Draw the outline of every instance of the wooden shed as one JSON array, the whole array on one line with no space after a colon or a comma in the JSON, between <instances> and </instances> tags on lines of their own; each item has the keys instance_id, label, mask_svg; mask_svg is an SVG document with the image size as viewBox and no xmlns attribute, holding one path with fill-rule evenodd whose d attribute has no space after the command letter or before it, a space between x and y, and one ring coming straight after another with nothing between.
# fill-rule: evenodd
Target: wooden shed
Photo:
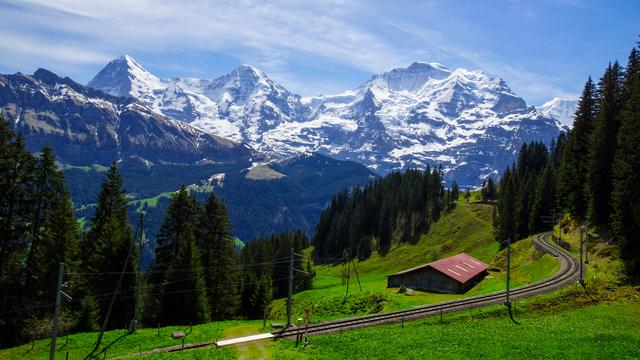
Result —
<instances>
[{"instance_id":1,"label":"wooden shed","mask_svg":"<svg viewBox=\"0 0 640 360\"><path fill-rule=\"evenodd\" d=\"M443 293L464 293L470 289L483 279L487 272L488 265L480 261L465 253L461 253L456 255L392 274L387 276L388 280L388 287L399 287L403 285L407 288L419 290Z\"/></svg>"}]
</instances>

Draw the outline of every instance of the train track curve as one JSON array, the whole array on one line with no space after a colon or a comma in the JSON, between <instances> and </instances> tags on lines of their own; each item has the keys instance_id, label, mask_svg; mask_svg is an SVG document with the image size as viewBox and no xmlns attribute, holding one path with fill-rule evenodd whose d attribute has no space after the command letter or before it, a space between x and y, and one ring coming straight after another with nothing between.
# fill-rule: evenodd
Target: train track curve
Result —
<instances>
[{"instance_id":1,"label":"train track curve","mask_svg":"<svg viewBox=\"0 0 640 360\"><path fill-rule=\"evenodd\" d=\"M388 313L368 315L309 324L304 327L291 327L271 333L275 338L285 338L294 337L304 333L309 336L323 334L376 325L402 322L408 320L413 320L463 310L504 303L506 299L506 291L501 291L493 293L417 307ZM510 291L510 299L521 299L535 296L556 290L576 282L580 276L579 261L563 249L548 241L551 233L545 233L534 236L532 243L540 251L556 257L560 263L560 269L551 277L535 283L515 288Z\"/></svg>"},{"instance_id":2,"label":"train track curve","mask_svg":"<svg viewBox=\"0 0 640 360\"><path fill-rule=\"evenodd\" d=\"M433 304L382 314L375 314L309 324L304 327L290 327L276 332L260 334L252 336L218 341L211 341L172 346L123 356L120 358L128 358L167 352L171 352L213 346L225 346L235 343L241 343L267 339L289 338L305 334L309 336L336 332L370 326L402 322L408 320L414 320L447 313L504 303L506 299L505 290L493 293ZM551 255L557 258L560 263L560 269L551 277L535 283L515 288L510 291L510 299L522 299L550 292L574 283L579 279L579 262L570 254L563 249L548 241L550 233L544 233L534 236L533 243L537 250Z\"/></svg>"}]
</instances>

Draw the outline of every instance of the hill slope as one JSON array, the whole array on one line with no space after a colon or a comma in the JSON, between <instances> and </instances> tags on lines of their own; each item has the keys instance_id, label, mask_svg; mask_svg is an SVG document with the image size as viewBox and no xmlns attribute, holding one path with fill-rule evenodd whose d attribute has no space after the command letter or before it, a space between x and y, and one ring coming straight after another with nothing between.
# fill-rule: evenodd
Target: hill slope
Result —
<instances>
[{"instance_id":1,"label":"hill slope","mask_svg":"<svg viewBox=\"0 0 640 360\"><path fill-rule=\"evenodd\" d=\"M416 245L394 246L385 256L375 253L368 259L356 264L358 277L362 286L361 292L352 266L350 276L348 297L343 275L346 268L342 265L317 265L313 289L294 294L294 314L302 315L305 308L313 308L314 319L339 317L345 314L358 314L397 310L417 305L444 301L501 290L506 287L506 260L504 252L499 251L499 245L494 239L492 223L493 206L459 201L454 211L445 215L437 222L432 225L428 234L422 236ZM416 291L410 296L398 293L396 288L387 289L386 275L456 254L461 252L465 252L489 264L493 271L477 286L465 294L440 294ZM542 255L533 248L530 241L522 241L513 245L512 287L530 283L554 274L558 269L558 262L549 255ZM285 313L284 303L276 300L273 311L273 317L283 317Z\"/></svg>"}]
</instances>

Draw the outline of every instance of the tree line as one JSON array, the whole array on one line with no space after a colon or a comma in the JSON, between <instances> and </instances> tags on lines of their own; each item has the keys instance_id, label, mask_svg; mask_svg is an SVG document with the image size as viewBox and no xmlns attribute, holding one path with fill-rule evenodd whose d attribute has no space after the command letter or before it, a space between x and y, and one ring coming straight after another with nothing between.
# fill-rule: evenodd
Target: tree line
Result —
<instances>
[{"instance_id":1,"label":"tree line","mask_svg":"<svg viewBox=\"0 0 640 360\"><path fill-rule=\"evenodd\" d=\"M268 312L271 299L284 296L287 284L282 278L288 268L289 247L300 253L310 242L302 232L283 233L251 242L239 252L230 231L230 224L225 204L212 193L202 204L184 186L173 195L159 231L154 260L148 272L140 272L138 254L144 235L141 229L130 224L128 218L128 202L121 175L114 162L102 183L88 230L84 231L79 227L63 176L58 169L53 151L47 146L37 155L27 152L23 137L12 132L7 121L0 118L0 292L0 346L5 347L49 334L57 286L58 264L65 263L63 291L69 296L62 305L61 332L98 330L106 322L106 329L127 328L136 320L151 326L197 323L234 318L263 318ZM311 278L297 276L295 291L311 287ZM312 272L311 265L296 257L296 269ZM105 318L118 282L120 286L107 322Z\"/></svg>"},{"instance_id":2,"label":"tree line","mask_svg":"<svg viewBox=\"0 0 640 360\"><path fill-rule=\"evenodd\" d=\"M550 227L543 223L543 216L549 216L552 212L567 213L577 222L587 223L618 244L628 268L628 273L637 280L640 274L640 171L640 79L639 50L635 46L630 53L625 69L617 61L607 67L597 85L589 78L585 84L574 117L573 129L562 135L553 143L550 151L541 143L524 144L522 148L517 163L506 169L499 183L498 204L494 220L496 240L502 243L508 238L515 240Z\"/></svg>"},{"instance_id":3,"label":"tree line","mask_svg":"<svg viewBox=\"0 0 640 360\"><path fill-rule=\"evenodd\" d=\"M363 188L357 187L350 191L345 190L335 196L321 215L312 240L316 258L329 260L351 259L357 257L361 259L368 258L374 249L383 253L388 251L394 242L401 243L417 242L421 234L427 233L431 224L439 219L443 212L452 211L459 194L459 186L454 182L450 190L443 187L443 168L428 168L423 171L411 169L403 173L394 172L367 185Z\"/></svg>"},{"instance_id":4,"label":"tree line","mask_svg":"<svg viewBox=\"0 0 640 360\"><path fill-rule=\"evenodd\" d=\"M290 232L252 240L238 253L231 235L226 206L212 192L203 204L199 203L194 193L190 192L183 186L172 198L156 239L155 259L147 276L147 288L145 294L145 310L144 322L148 324L174 324L197 323L241 317L245 318L260 319L268 315L271 299L287 296L287 277L291 247L299 254L308 244L308 240L302 232ZM294 290L299 291L311 287L311 278L302 283L296 280ZM299 256L293 265L297 269L304 269Z\"/></svg>"}]
</instances>

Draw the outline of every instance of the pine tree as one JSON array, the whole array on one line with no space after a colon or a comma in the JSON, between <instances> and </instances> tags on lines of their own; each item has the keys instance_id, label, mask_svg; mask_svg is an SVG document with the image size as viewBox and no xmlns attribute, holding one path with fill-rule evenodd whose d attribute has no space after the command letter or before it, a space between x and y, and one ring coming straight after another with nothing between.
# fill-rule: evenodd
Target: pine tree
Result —
<instances>
[{"instance_id":1,"label":"pine tree","mask_svg":"<svg viewBox=\"0 0 640 360\"><path fill-rule=\"evenodd\" d=\"M16 135L9 129L8 124L4 119L0 118L0 286L0 309L7 315L0 315L0 343L7 344L19 341L23 319L27 305L34 302L24 303L21 292L24 276L23 265L27 250L33 205L34 158L26 149L23 136Z\"/></svg>"},{"instance_id":2,"label":"pine tree","mask_svg":"<svg viewBox=\"0 0 640 360\"><path fill-rule=\"evenodd\" d=\"M558 184L558 195L560 204L571 213L573 217L580 221L585 220L587 212L588 202L586 197L585 186L588 168L587 165L588 159L589 145L594 125L596 110L596 103L595 86L590 77L585 85L580 99L577 108L572 129L568 135L565 148L561 156L562 160L560 166Z\"/></svg>"},{"instance_id":3,"label":"pine tree","mask_svg":"<svg viewBox=\"0 0 640 360\"><path fill-rule=\"evenodd\" d=\"M514 186L515 182L513 178L514 174L510 168L507 168L504 173L500 181L497 209L494 218L494 229L496 241L503 245L507 239L515 240L515 231L514 206L515 201Z\"/></svg>"},{"instance_id":4,"label":"pine tree","mask_svg":"<svg viewBox=\"0 0 640 360\"><path fill-rule=\"evenodd\" d=\"M392 233L391 224L391 213L390 209L389 200L385 199L382 204L379 226L377 233L378 237L378 250L385 253L390 249L391 243L391 237Z\"/></svg>"},{"instance_id":5,"label":"pine tree","mask_svg":"<svg viewBox=\"0 0 640 360\"><path fill-rule=\"evenodd\" d=\"M32 301L48 302L55 298L55 287L59 262L65 263L65 271L72 274L78 270L79 260L79 240L78 227L69 193L64 184L63 174L56 167L54 153L50 147L45 147L38 158L35 171L34 194L31 236L31 245L27 254L24 291L25 303ZM75 275L66 275L67 283L72 285L68 292L74 291L79 285ZM33 309L29 312L34 313Z\"/></svg>"},{"instance_id":6,"label":"pine tree","mask_svg":"<svg viewBox=\"0 0 640 360\"><path fill-rule=\"evenodd\" d=\"M587 185L589 206L588 211L588 218L591 223L598 226L607 224L611 214L612 168L612 160L615 154L619 124L619 115L621 106L622 94L621 80L622 72L618 62L608 67L599 85L598 113L596 117L589 148Z\"/></svg>"},{"instance_id":7,"label":"pine tree","mask_svg":"<svg viewBox=\"0 0 640 360\"><path fill-rule=\"evenodd\" d=\"M86 285L90 296L94 296L101 316L98 323L102 324L111 300L110 294L114 292L121 271L130 251L128 266L126 267L119 295L116 299L108 324L108 328L122 327L133 319L134 313L134 296L136 289L136 276L137 262L133 260L137 258L136 246L132 246L133 236L131 227L128 221L128 205L123 186L122 178L114 162L110 168L105 179L101 185L101 190L98 196L96 209L86 239L81 249L85 260L83 267L85 272L94 273L97 277L89 279ZM90 309L85 313L91 313Z\"/></svg>"},{"instance_id":8,"label":"pine tree","mask_svg":"<svg viewBox=\"0 0 640 360\"><path fill-rule=\"evenodd\" d=\"M273 299L273 285L270 276L263 274L256 279L258 279L256 284L254 293L251 296L251 311L249 315L251 319L261 319L269 315L268 314L270 309L271 300Z\"/></svg>"},{"instance_id":9,"label":"pine tree","mask_svg":"<svg viewBox=\"0 0 640 360\"><path fill-rule=\"evenodd\" d=\"M349 232L348 230L349 238L349 258L352 258L356 256L358 252L360 242L364 242L362 232L362 226L363 222L361 206L357 206L352 215L349 224Z\"/></svg>"},{"instance_id":10,"label":"pine tree","mask_svg":"<svg viewBox=\"0 0 640 360\"><path fill-rule=\"evenodd\" d=\"M173 324L202 323L210 320L210 312L204 270L202 266L200 253L196 241L195 233L197 224L198 206L196 199L183 187L173 196L157 237L156 257L152 266L150 278L152 291L149 311L153 312L149 318L163 324Z\"/></svg>"},{"instance_id":11,"label":"pine tree","mask_svg":"<svg viewBox=\"0 0 640 360\"><path fill-rule=\"evenodd\" d=\"M212 320L221 320L230 318L237 314L240 306L240 288L241 272L235 249L235 245L229 229L231 225L228 218L226 207L223 202L216 199L215 194L211 193L200 215L198 227L198 238L203 256L203 262L205 269L205 275L210 303Z\"/></svg>"},{"instance_id":12,"label":"pine tree","mask_svg":"<svg viewBox=\"0 0 640 360\"><path fill-rule=\"evenodd\" d=\"M531 212L529 224L529 229L530 233L536 233L544 230L545 225L542 219L542 216L547 216L555 209L556 201L556 191L555 170L553 165L553 161L550 161L541 175L541 177L537 184Z\"/></svg>"},{"instance_id":13,"label":"pine tree","mask_svg":"<svg viewBox=\"0 0 640 360\"><path fill-rule=\"evenodd\" d=\"M625 101L621 116L621 123L617 141L617 148L613 166L612 225L620 245L622 258L626 260L629 268L629 273L637 280L640 276L640 154L638 150L640 146L640 65L638 49L634 48L630 54L624 82Z\"/></svg>"}]
</instances>

